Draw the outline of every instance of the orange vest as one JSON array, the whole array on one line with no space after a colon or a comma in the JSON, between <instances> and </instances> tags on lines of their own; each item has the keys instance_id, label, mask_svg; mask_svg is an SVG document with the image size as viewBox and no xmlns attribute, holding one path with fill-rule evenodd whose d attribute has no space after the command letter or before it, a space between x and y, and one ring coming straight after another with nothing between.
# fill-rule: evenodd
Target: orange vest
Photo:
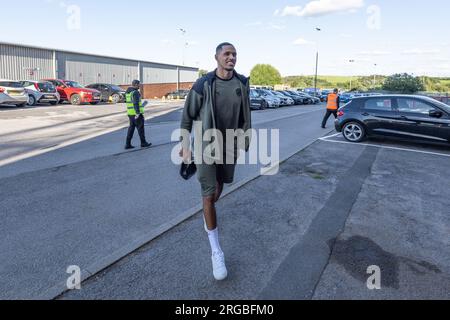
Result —
<instances>
[{"instance_id":1,"label":"orange vest","mask_svg":"<svg viewBox=\"0 0 450 320\"><path fill-rule=\"evenodd\" d=\"M329 110L338 110L337 100L338 96L337 94L332 93L328 95L327 108Z\"/></svg>"}]
</instances>

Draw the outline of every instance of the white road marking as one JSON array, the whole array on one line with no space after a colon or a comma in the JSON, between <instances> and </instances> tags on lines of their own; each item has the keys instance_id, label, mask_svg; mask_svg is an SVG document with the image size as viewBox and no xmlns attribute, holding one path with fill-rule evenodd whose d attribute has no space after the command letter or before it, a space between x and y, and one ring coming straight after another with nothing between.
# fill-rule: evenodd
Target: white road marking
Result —
<instances>
[{"instance_id":1,"label":"white road marking","mask_svg":"<svg viewBox=\"0 0 450 320\"><path fill-rule=\"evenodd\" d=\"M321 139L326 139L336 137L340 135L341 135L341 133L338 133L328 136L320 138Z\"/></svg>"},{"instance_id":2,"label":"white road marking","mask_svg":"<svg viewBox=\"0 0 450 320\"><path fill-rule=\"evenodd\" d=\"M340 141L330 140L325 137L323 138L319 138L319 140L332 143L348 144L352 145L363 146L368 146L377 147L383 149L387 149L394 150L411 152L418 153L434 155L448 157L450 157L450 154L439 153L435 152L423 151L411 149L396 147L392 147L374 144L360 143L353 143L345 141Z\"/></svg>"}]
</instances>

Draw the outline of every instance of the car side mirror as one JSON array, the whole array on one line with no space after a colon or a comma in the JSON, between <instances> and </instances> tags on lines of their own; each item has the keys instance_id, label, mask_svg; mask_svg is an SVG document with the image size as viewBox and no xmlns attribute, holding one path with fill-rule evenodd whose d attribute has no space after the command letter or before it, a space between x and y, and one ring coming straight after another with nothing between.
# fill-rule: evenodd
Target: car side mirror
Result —
<instances>
[{"instance_id":1,"label":"car side mirror","mask_svg":"<svg viewBox=\"0 0 450 320\"><path fill-rule=\"evenodd\" d=\"M443 115L444 114L440 111L436 110L432 110L429 112L429 116L435 118L441 118Z\"/></svg>"}]
</instances>

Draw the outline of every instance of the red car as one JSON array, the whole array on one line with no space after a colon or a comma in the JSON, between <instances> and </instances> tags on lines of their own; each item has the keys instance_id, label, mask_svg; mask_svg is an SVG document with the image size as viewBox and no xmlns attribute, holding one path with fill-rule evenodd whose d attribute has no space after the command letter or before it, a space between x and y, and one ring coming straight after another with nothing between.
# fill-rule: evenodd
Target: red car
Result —
<instances>
[{"instance_id":1,"label":"red car","mask_svg":"<svg viewBox=\"0 0 450 320\"><path fill-rule=\"evenodd\" d=\"M86 88L76 82L72 81L56 79L43 79L46 81L50 82L55 85L60 96L60 102L67 101L74 105L79 105L83 103L89 103L92 105L98 104L101 100L101 92L97 90L93 89Z\"/></svg>"}]
</instances>

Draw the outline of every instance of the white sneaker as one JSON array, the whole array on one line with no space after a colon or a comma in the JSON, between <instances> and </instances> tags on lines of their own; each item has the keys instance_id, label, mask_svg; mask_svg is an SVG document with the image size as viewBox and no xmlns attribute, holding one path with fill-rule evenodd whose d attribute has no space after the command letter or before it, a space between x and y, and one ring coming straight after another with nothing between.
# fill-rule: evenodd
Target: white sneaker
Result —
<instances>
[{"instance_id":1,"label":"white sneaker","mask_svg":"<svg viewBox=\"0 0 450 320\"><path fill-rule=\"evenodd\" d=\"M225 258L223 252L217 252L212 255L213 272L214 276L214 278L218 281L222 281L226 279L228 275L227 269L225 263Z\"/></svg>"}]
</instances>

